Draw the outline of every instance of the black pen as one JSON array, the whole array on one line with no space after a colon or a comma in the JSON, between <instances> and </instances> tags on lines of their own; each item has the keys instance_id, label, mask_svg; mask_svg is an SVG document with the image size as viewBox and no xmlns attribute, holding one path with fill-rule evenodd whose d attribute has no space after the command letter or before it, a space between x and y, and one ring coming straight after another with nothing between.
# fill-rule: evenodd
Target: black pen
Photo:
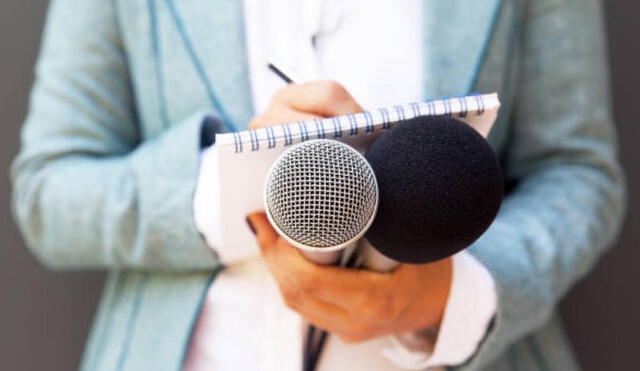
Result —
<instances>
[{"instance_id":1,"label":"black pen","mask_svg":"<svg viewBox=\"0 0 640 371\"><path fill-rule=\"evenodd\" d=\"M301 79L299 79L297 74L291 69L282 64L273 60L267 64L267 67L279 77L288 84L292 83L297 84L301 82Z\"/></svg>"}]
</instances>

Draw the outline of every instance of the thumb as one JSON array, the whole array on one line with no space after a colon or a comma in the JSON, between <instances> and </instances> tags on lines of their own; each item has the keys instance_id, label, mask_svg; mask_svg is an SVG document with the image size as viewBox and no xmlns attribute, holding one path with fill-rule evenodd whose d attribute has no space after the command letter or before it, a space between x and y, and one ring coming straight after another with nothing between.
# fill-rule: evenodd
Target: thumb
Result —
<instances>
[{"instance_id":1,"label":"thumb","mask_svg":"<svg viewBox=\"0 0 640 371\"><path fill-rule=\"evenodd\" d=\"M278 233L274 230L264 212L260 211L261 212L254 212L247 215L246 219L249 226L256 236L257 241L264 254L274 247L278 237Z\"/></svg>"}]
</instances>

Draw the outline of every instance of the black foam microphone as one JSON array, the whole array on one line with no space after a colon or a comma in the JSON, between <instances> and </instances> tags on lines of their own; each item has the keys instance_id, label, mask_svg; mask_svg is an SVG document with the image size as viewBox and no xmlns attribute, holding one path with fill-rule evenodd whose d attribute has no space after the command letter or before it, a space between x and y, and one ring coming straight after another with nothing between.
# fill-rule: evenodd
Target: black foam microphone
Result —
<instances>
[{"instance_id":1,"label":"black foam microphone","mask_svg":"<svg viewBox=\"0 0 640 371\"><path fill-rule=\"evenodd\" d=\"M377 176L379 192L379 201L377 215L365 236L368 242L380 253L390 259L403 263L419 264L431 262L448 257L469 246L487 229L497 215L503 196L503 178L500 163L487 141L469 125L449 117L435 116L414 118L394 127L380 136L364 155Z\"/></svg>"}]
</instances>

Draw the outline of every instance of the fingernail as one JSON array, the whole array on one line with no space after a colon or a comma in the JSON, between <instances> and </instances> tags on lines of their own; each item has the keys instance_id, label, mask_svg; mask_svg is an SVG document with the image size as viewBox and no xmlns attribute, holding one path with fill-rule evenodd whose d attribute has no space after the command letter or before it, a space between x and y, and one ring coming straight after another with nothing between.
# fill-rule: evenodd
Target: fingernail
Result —
<instances>
[{"instance_id":1,"label":"fingernail","mask_svg":"<svg viewBox=\"0 0 640 371\"><path fill-rule=\"evenodd\" d=\"M251 221L247 216L245 219L247 224L249 227L251 231L254 235L256 235L256 231L254 226L253 225Z\"/></svg>"}]
</instances>

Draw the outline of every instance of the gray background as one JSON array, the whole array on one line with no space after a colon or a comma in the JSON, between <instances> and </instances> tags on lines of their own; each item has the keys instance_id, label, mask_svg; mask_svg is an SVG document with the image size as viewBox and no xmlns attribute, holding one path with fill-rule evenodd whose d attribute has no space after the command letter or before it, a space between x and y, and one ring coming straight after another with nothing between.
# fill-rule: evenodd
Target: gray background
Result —
<instances>
[{"instance_id":1,"label":"gray background","mask_svg":"<svg viewBox=\"0 0 640 371\"><path fill-rule=\"evenodd\" d=\"M104 276L101 272L50 272L39 266L26 249L11 219L9 208L10 189L7 175L10 162L18 148L18 132L26 111L28 93L33 77L33 64L36 57L47 0L1 0L0 5L0 279L0 368L8 370L67 370L76 369L99 295ZM634 93L640 90L640 74L636 73L640 62L640 50L637 46L639 3L632 0L619 0L606 3L610 44L615 110L622 147L622 160L626 169L631 196L628 215L622 236L615 249L606 256L595 271L575 288L562 304L562 314L584 370L631 369L637 356L640 307L639 291L640 271L635 265L640 259L640 216L639 201L634 191L640 184L639 150L640 128L636 118L640 116L640 106Z\"/></svg>"}]
</instances>

